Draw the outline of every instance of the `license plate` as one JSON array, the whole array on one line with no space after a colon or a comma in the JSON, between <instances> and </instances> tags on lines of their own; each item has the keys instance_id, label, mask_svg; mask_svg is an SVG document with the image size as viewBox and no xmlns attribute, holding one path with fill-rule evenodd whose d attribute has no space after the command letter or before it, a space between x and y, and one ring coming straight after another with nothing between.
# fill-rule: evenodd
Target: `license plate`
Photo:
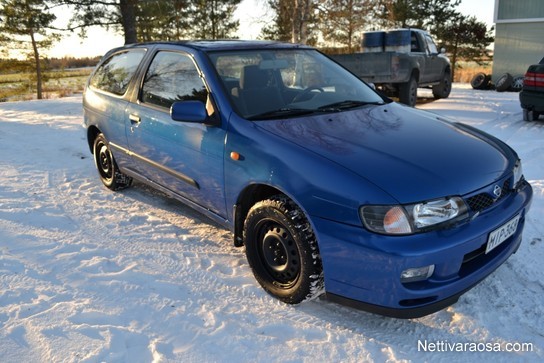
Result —
<instances>
[{"instance_id":1,"label":"license plate","mask_svg":"<svg viewBox=\"0 0 544 363\"><path fill-rule=\"evenodd\" d=\"M521 214L519 214L497 229L490 233L488 240L486 249L485 253L487 254L506 240L510 237L516 232L519 222Z\"/></svg>"}]
</instances>

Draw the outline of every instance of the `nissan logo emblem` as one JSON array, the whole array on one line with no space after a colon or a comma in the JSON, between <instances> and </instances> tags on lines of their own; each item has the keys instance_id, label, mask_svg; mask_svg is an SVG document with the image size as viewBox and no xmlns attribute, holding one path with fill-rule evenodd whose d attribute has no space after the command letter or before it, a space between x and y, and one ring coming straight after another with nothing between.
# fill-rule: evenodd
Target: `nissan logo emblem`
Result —
<instances>
[{"instance_id":1,"label":"nissan logo emblem","mask_svg":"<svg viewBox=\"0 0 544 363\"><path fill-rule=\"evenodd\" d=\"M497 198L501 196L502 190L502 189L499 185L495 185L493 189L493 193Z\"/></svg>"}]
</instances>

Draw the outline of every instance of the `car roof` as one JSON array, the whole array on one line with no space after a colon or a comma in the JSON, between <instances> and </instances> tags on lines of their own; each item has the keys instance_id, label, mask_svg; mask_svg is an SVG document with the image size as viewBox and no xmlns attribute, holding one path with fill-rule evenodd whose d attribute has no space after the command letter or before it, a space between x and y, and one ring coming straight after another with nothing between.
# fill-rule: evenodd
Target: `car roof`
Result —
<instances>
[{"instance_id":1,"label":"car roof","mask_svg":"<svg viewBox=\"0 0 544 363\"><path fill-rule=\"evenodd\" d=\"M129 44L115 49L112 51L134 48L159 45L183 46L206 52L209 51L236 50L240 50L263 49L267 48L276 49L314 49L311 47L306 45L283 42L263 40L182 40L180 41L159 41L140 43Z\"/></svg>"}]
</instances>

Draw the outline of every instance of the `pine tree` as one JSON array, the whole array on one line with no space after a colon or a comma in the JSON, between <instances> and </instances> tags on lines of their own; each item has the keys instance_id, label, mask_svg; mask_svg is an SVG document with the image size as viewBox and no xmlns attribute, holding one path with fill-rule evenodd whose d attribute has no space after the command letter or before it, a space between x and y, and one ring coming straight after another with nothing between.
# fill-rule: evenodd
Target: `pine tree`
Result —
<instances>
[{"instance_id":1,"label":"pine tree","mask_svg":"<svg viewBox=\"0 0 544 363\"><path fill-rule=\"evenodd\" d=\"M190 0L173 0L169 1L161 0L147 0L139 3L137 14L137 35L138 41L145 41L162 40L166 41L173 40L179 40L190 37L190 29L191 24L189 20L190 4Z\"/></svg>"},{"instance_id":2,"label":"pine tree","mask_svg":"<svg viewBox=\"0 0 544 363\"><path fill-rule=\"evenodd\" d=\"M460 68L457 62L461 59L474 61L479 64L483 64L491 58L489 46L494 40L493 32L493 28L488 30L487 25L483 22L478 21L474 16L465 16L458 13L453 17L436 29L435 34L441 45L445 47L449 54L452 65L452 78L456 68Z\"/></svg>"},{"instance_id":3,"label":"pine tree","mask_svg":"<svg viewBox=\"0 0 544 363\"><path fill-rule=\"evenodd\" d=\"M316 0L269 0L269 6L275 13L275 17L272 24L263 28L261 32L261 38L282 41L290 41L295 43L310 44L315 44L317 41L316 27L317 29L317 5Z\"/></svg>"},{"instance_id":4,"label":"pine tree","mask_svg":"<svg viewBox=\"0 0 544 363\"><path fill-rule=\"evenodd\" d=\"M33 60L36 77L37 98L42 100L42 68L40 58L40 50L50 47L54 41L59 37L49 32L50 27L52 23L57 17L53 14L49 13L48 8L43 0L0 0L0 32L3 34L2 39L4 46L24 52L29 50Z\"/></svg>"},{"instance_id":5,"label":"pine tree","mask_svg":"<svg viewBox=\"0 0 544 363\"><path fill-rule=\"evenodd\" d=\"M191 9L188 15L191 20L190 33L194 38L205 39L228 39L234 37L234 33L239 25L239 21L233 19L233 12L242 0L191 0Z\"/></svg>"},{"instance_id":6,"label":"pine tree","mask_svg":"<svg viewBox=\"0 0 544 363\"><path fill-rule=\"evenodd\" d=\"M424 29L433 33L437 26L445 22L457 13L455 9L459 4L461 0L376 0L373 12L377 20L378 28L405 28L410 27Z\"/></svg>"},{"instance_id":7,"label":"pine tree","mask_svg":"<svg viewBox=\"0 0 544 363\"><path fill-rule=\"evenodd\" d=\"M134 43L138 41L165 40L177 40L185 38L217 39L222 38L232 38L239 25L233 18L234 11L241 0L114 0L106 1L84 0L49 0L57 4L65 5L71 8L74 14L70 24L65 30L73 30L80 29L83 37L87 28L94 26L111 27L123 33L125 38L125 44Z\"/></svg>"},{"instance_id":8,"label":"pine tree","mask_svg":"<svg viewBox=\"0 0 544 363\"><path fill-rule=\"evenodd\" d=\"M325 42L347 47L347 52L352 52L357 42L365 28L370 21L368 17L369 10L373 3L371 0L323 0L319 6L320 20L320 29Z\"/></svg>"},{"instance_id":9,"label":"pine tree","mask_svg":"<svg viewBox=\"0 0 544 363\"><path fill-rule=\"evenodd\" d=\"M65 30L72 30L80 29L80 35L84 38L86 29L92 26L99 26L107 28L111 27L117 30L121 30L125 39L125 44L136 43L138 39L137 34L137 19L139 0L113 0L107 1L85 0L50 0L52 4L68 6L72 10L73 15L69 25Z\"/></svg>"}]
</instances>

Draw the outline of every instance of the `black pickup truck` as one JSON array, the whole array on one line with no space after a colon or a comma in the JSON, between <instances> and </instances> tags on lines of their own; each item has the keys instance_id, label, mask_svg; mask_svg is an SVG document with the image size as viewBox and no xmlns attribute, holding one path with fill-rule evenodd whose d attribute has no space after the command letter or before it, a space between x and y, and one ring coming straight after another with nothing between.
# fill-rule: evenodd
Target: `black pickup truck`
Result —
<instances>
[{"instance_id":1,"label":"black pickup truck","mask_svg":"<svg viewBox=\"0 0 544 363\"><path fill-rule=\"evenodd\" d=\"M538 120L540 115L544 113L544 58L537 64L529 66L524 78L523 87L519 95L522 109L523 109L523 119L526 121L533 121Z\"/></svg>"},{"instance_id":2,"label":"black pickup truck","mask_svg":"<svg viewBox=\"0 0 544 363\"><path fill-rule=\"evenodd\" d=\"M369 83L373 83L379 90L392 97L398 97L400 102L412 106L416 105L418 87L432 88L434 99L447 98L451 90L451 65L449 60L445 55L445 50L438 51L433 39L427 32L417 29L400 29L386 32L386 36L391 33L396 34L406 34L406 48L401 41L399 48L385 46L381 48L375 47L378 51L369 51L365 49L360 53L336 55L330 56L360 78Z\"/></svg>"}]
</instances>

